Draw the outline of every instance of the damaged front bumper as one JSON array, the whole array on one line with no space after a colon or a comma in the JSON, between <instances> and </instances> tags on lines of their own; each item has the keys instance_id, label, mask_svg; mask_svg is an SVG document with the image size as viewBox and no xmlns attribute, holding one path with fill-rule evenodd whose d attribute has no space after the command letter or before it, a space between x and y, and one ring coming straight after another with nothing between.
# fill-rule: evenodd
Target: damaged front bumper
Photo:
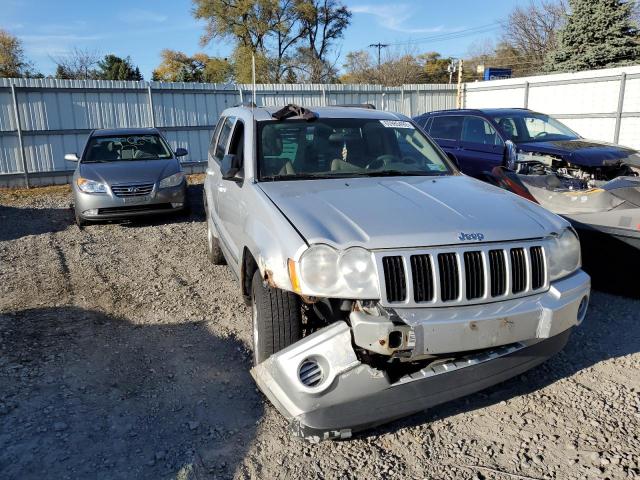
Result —
<instances>
[{"instance_id":1,"label":"damaged front bumper","mask_svg":"<svg viewBox=\"0 0 640 480\"><path fill-rule=\"evenodd\" d=\"M403 353L423 358L419 366L400 376L392 375L386 370L369 365L358 356L357 325L353 328L343 321L335 322L272 356L251 370L259 387L282 414L290 420L295 434L313 441L351 437L352 433L402 417L485 388L517 375L543 362L563 348L573 327L581 322L585 315L590 286L589 276L579 271L569 277L553 283L548 291L542 294L495 304L452 308L424 308L422 317L414 308L411 312L396 312L404 321L404 347L411 347ZM378 326L371 326L371 339L382 331ZM426 354L439 354L429 359Z\"/></svg>"}]
</instances>

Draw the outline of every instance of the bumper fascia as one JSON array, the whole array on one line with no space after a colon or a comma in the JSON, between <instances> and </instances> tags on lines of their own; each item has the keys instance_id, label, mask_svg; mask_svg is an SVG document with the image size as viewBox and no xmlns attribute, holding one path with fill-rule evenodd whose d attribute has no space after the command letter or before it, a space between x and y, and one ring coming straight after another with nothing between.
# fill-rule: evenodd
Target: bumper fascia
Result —
<instances>
[{"instance_id":1,"label":"bumper fascia","mask_svg":"<svg viewBox=\"0 0 640 480\"><path fill-rule=\"evenodd\" d=\"M522 330L516 330L517 334L525 336L511 343L500 343L500 338L495 338L494 345L479 352L456 353L455 359L435 366L429 365L418 371L392 381L386 373L361 362L354 351L351 327L342 321L336 322L272 356L251 370L259 387L282 414L290 421L295 434L313 441L349 437L354 432L375 426L481 390L520 374L542 363L564 347L574 326L580 323L578 312L580 302L589 295L590 285L589 276L580 271L568 278L554 283L544 295L529 298L530 306L523 311L516 310L513 318L503 314L497 317L501 323L511 324L532 322L531 311L537 311L537 323ZM319 386L306 387L298 380L298 368L307 358L317 361L323 369L325 379ZM493 319L486 318L487 329L494 329ZM480 305L470 308L480 310L487 306ZM518 299L520 308L527 299ZM458 348L450 352L462 352Z\"/></svg>"},{"instance_id":2,"label":"bumper fascia","mask_svg":"<svg viewBox=\"0 0 640 480\"><path fill-rule=\"evenodd\" d=\"M142 200L126 200L110 193L100 194L88 194L80 191L74 186L75 209L81 219L95 221L161 214L180 211L185 208L187 196L187 184L184 180L179 186L161 189L156 186L149 198ZM172 203L182 203L182 207L159 209L145 209L145 207L162 204L170 204ZM95 209L117 209L124 208L121 212L113 211L91 215L84 213L88 210ZM131 207L140 207L140 210L132 210Z\"/></svg>"}]
</instances>

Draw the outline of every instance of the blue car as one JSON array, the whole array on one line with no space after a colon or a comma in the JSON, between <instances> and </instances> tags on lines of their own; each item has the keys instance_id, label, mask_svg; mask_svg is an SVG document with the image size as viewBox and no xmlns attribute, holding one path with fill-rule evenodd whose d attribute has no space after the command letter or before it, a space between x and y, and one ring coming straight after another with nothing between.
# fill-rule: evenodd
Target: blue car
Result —
<instances>
[{"instance_id":1,"label":"blue car","mask_svg":"<svg viewBox=\"0 0 640 480\"><path fill-rule=\"evenodd\" d=\"M599 186L598 182L606 182L621 176L635 176L640 164L640 158L635 150L613 144L585 139L557 120L548 115L518 108L504 109L468 109L436 111L413 118L440 146L449 156L454 157L462 171L468 175L484 179L495 167L504 166L524 175L555 174L560 172L574 188Z\"/></svg>"}]
</instances>

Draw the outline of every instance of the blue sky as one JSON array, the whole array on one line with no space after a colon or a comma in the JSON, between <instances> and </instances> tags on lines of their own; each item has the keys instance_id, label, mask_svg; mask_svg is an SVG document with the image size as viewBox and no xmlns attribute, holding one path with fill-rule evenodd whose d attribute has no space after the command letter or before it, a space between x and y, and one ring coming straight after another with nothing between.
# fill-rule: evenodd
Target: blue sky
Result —
<instances>
[{"instance_id":1,"label":"blue sky","mask_svg":"<svg viewBox=\"0 0 640 480\"><path fill-rule=\"evenodd\" d=\"M146 79L150 78L152 69L159 63L159 53L164 48L181 50L191 54L201 50L213 55L227 56L231 48L227 41L215 40L204 48L199 46L199 39L204 27L191 16L192 4L190 0L0 0L0 28L8 30L23 40L26 53L40 71L46 74L53 73L54 64L50 57L61 56L74 47L123 56L129 55L140 68ZM378 42L396 44L393 48L417 53L425 51L438 51L445 55L460 56L466 54L470 48L490 38L497 38L500 32L495 22L504 18L513 6L526 3L530 0L459 0L455 3L432 0L345 0L354 13L352 22L338 48L342 60L348 51L366 48L369 44ZM458 38L441 39L437 36L478 28L471 32L462 32Z\"/></svg>"}]
</instances>

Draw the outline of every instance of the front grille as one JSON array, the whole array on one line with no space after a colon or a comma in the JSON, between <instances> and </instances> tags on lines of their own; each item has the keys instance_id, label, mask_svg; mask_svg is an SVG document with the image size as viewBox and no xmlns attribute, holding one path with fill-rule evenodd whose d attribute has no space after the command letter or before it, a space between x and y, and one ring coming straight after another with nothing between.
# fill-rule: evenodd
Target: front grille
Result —
<instances>
[{"instance_id":1,"label":"front grille","mask_svg":"<svg viewBox=\"0 0 640 480\"><path fill-rule=\"evenodd\" d=\"M404 264L402 256L391 256L383 258L383 261L387 300L390 302L403 302L406 298L406 284Z\"/></svg>"},{"instance_id":2,"label":"front grille","mask_svg":"<svg viewBox=\"0 0 640 480\"><path fill-rule=\"evenodd\" d=\"M146 183L142 184L113 185L112 184L111 189L114 194L119 197L131 197L149 195L153 191L154 185L153 183Z\"/></svg>"},{"instance_id":3,"label":"front grille","mask_svg":"<svg viewBox=\"0 0 640 480\"><path fill-rule=\"evenodd\" d=\"M438 255L440 278L441 298L443 302L447 302L457 299L459 295L459 276L457 259L457 255L454 253L442 253Z\"/></svg>"},{"instance_id":4,"label":"front grille","mask_svg":"<svg viewBox=\"0 0 640 480\"><path fill-rule=\"evenodd\" d=\"M484 282L484 264L481 251L471 251L464 253L466 284L466 298L470 300L482 297L485 291Z\"/></svg>"},{"instance_id":5,"label":"front grille","mask_svg":"<svg viewBox=\"0 0 640 480\"><path fill-rule=\"evenodd\" d=\"M172 210L172 206L171 203L158 203L156 204L146 204L126 206L118 207L102 208L98 209L98 215L107 215L120 214L133 213L154 211L165 210Z\"/></svg>"},{"instance_id":6,"label":"front grille","mask_svg":"<svg viewBox=\"0 0 640 480\"><path fill-rule=\"evenodd\" d=\"M532 289L536 290L540 288L544 285L545 272L543 252L541 247L538 246L530 248L531 267L532 277Z\"/></svg>"},{"instance_id":7,"label":"front grille","mask_svg":"<svg viewBox=\"0 0 640 480\"><path fill-rule=\"evenodd\" d=\"M490 273L491 291L491 296L494 297L500 296L506 294L507 277L505 257L503 250L490 250L489 253Z\"/></svg>"},{"instance_id":8,"label":"front grille","mask_svg":"<svg viewBox=\"0 0 640 480\"><path fill-rule=\"evenodd\" d=\"M376 254L382 274L381 283L383 294L382 304L396 304L401 303L405 306L443 306L480 303L519 297L536 293L548 286L544 250L543 245L533 244L511 244L497 246L470 245L458 247L431 248L425 251L409 250L398 252L391 255Z\"/></svg>"},{"instance_id":9,"label":"front grille","mask_svg":"<svg viewBox=\"0 0 640 480\"><path fill-rule=\"evenodd\" d=\"M434 295L434 291L433 274L430 255L413 255L411 258L411 266L413 282L414 298L416 303L433 301Z\"/></svg>"},{"instance_id":10,"label":"front grille","mask_svg":"<svg viewBox=\"0 0 640 480\"><path fill-rule=\"evenodd\" d=\"M512 289L512 293L517 294L525 290L527 278L525 254L525 250L522 248L514 248L510 250L511 262Z\"/></svg>"}]
</instances>

